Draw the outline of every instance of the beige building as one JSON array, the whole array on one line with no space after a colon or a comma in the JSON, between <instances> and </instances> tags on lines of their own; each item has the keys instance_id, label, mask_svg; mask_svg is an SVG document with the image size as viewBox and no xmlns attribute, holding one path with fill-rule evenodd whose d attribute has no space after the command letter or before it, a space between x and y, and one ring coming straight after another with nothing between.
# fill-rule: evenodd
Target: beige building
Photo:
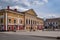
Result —
<instances>
[{"instance_id":1,"label":"beige building","mask_svg":"<svg viewBox=\"0 0 60 40\"><path fill-rule=\"evenodd\" d=\"M12 30L11 31L15 29L18 30L37 30L37 28L38 26L43 28L44 23L42 18L38 18L36 13L35 13L33 9L28 10L24 12L20 12L16 10L18 9L11 10L13 9L8 8L10 7L8 5L7 9L1 9L0 12L0 30L7 30L5 31L10 30L8 31Z\"/></svg>"}]
</instances>

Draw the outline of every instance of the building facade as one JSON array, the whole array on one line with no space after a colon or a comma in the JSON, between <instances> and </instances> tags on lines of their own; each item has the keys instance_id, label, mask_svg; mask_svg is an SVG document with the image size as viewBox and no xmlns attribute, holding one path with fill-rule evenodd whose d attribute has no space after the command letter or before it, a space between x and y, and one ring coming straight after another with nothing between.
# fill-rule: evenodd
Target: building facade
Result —
<instances>
[{"instance_id":1,"label":"building facade","mask_svg":"<svg viewBox=\"0 0 60 40\"><path fill-rule=\"evenodd\" d=\"M19 30L37 30L37 28L38 26L43 27L44 24L42 23L44 23L43 20L43 19L37 17L37 15L34 11L33 9L28 10L24 12L20 12L16 10L18 9L11 10L13 9L8 8L10 7L8 5L7 9L1 9L0 12L0 30L4 30L8 31L6 30L13 31L14 29ZM38 24L38 22L39 22L39 23Z\"/></svg>"},{"instance_id":2,"label":"building facade","mask_svg":"<svg viewBox=\"0 0 60 40\"><path fill-rule=\"evenodd\" d=\"M38 17L37 18L37 26L38 30L43 30L44 28L44 20Z\"/></svg>"},{"instance_id":3,"label":"building facade","mask_svg":"<svg viewBox=\"0 0 60 40\"><path fill-rule=\"evenodd\" d=\"M45 28L48 29L54 29L52 30L56 29L60 29L60 18L52 18L50 19L46 19L45 23L43 24L45 24Z\"/></svg>"}]
</instances>

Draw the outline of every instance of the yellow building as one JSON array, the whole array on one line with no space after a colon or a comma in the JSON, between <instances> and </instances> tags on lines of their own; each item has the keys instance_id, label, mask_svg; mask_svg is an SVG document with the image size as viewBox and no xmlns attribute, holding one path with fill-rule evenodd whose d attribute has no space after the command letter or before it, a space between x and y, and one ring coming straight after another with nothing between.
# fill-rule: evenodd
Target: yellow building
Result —
<instances>
[{"instance_id":1,"label":"yellow building","mask_svg":"<svg viewBox=\"0 0 60 40\"><path fill-rule=\"evenodd\" d=\"M44 27L44 20L41 18L37 17L37 28L38 30L42 30Z\"/></svg>"},{"instance_id":2,"label":"yellow building","mask_svg":"<svg viewBox=\"0 0 60 40\"><path fill-rule=\"evenodd\" d=\"M8 8L10 7L8 5L7 9L1 9L0 12L0 30L7 30L5 31L10 30L8 31L16 29L17 30L30 30L28 31L33 30L37 30L37 28L40 24L43 28L43 23L44 25L43 20L43 19L37 17L37 15L34 11L33 9L28 10L24 12L20 12L16 10L18 9L11 10L13 9ZM38 22L39 22L39 23L38 24Z\"/></svg>"}]
</instances>

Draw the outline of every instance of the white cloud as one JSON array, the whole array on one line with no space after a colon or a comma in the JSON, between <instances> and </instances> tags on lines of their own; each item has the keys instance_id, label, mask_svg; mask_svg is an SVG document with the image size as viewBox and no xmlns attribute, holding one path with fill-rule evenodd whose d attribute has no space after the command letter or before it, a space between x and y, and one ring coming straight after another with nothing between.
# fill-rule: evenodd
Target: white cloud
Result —
<instances>
[{"instance_id":1,"label":"white cloud","mask_svg":"<svg viewBox=\"0 0 60 40\"><path fill-rule=\"evenodd\" d=\"M19 10L24 11L29 10L27 9L22 7L21 6Z\"/></svg>"},{"instance_id":2,"label":"white cloud","mask_svg":"<svg viewBox=\"0 0 60 40\"><path fill-rule=\"evenodd\" d=\"M33 0L33 5L44 5L44 2L34 1Z\"/></svg>"},{"instance_id":3,"label":"white cloud","mask_svg":"<svg viewBox=\"0 0 60 40\"><path fill-rule=\"evenodd\" d=\"M11 2L9 1L14 2L18 2L20 0L3 0L3 1L7 2Z\"/></svg>"},{"instance_id":4,"label":"white cloud","mask_svg":"<svg viewBox=\"0 0 60 40\"><path fill-rule=\"evenodd\" d=\"M54 18L58 16L54 14L53 14L49 14L45 17L48 18Z\"/></svg>"},{"instance_id":5,"label":"white cloud","mask_svg":"<svg viewBox=\"0 0 60 40\"><path fill-rule=\"evenodd\" d=\"M45 0L39 1L40 0L35 0L33 1L32 1L31 5L36 5L34 6L38 5L39 6L40 5L41 6L49 2L47 1L49 0Z\"/></svg>"},{"instance_id":6,"label":"white cloud","mask_svg":"<svg viewBox=\"0 0 60 40\"><path fill-rule=\"evenodd\" d=\"M1 0L7 2L10 0Z\"/></svg>"},{"instance_id":7,"label":"white cloud","mask_svg":"<svg viewBox=\"0 0 60 40\"><path fill-rule=\"evenodd\" d=\"M48 3L48 0L42 0L47 3Z\"/></svg>"},{"instance_id":8,"label":"white cloud","mask_svg":"<svg viewBox=\"0 0 60 40\"><path fill-rule=\"evenodd\" d=\"M53 18L60 17L58 15L54 14L50 14L44 17L49 18Z\"/></svg>"},{"instance_id":9,"label":"white cloud","mask_svg":"<svg viewBox=\"0 0 60 40\"><path fill-rule=\"evenodd\" d=\"M39 18L40 17L45 19L48 18L55 18L60 17L60 16L59 12L58 14L54 13L47 13L41 12L37 12Z\"/></svg>"},{"instance_id":10,"label":"white cloud","mask_svg":"<svg viewBox=\"0 0 60 40\"><path fill-rule=\"evenodd\" d=\"M22 3L28 6L30 6L30 2L27 0L22 0Z\"/></svg>"},{"instance_id":11,"label":"white cloud","mask_svg":"<svg viewBox=\"0 0 60 40\"><path fill-rule=\"evenodd\" d=\"M9 8L14 9L16 8L17 9L21 8L18 6L13 6Z\"/></svg>"},{"instance_id":12,"label":"white cloud","mask_svg":"<svg viewBox=\"0 0 60 40\"><path fill-rule=\"evenodd\" d=\"M19 4L19 3L23 4L27 6L30 6L30 2L27 0L12 0L10 1L15 2Z\"/></svg>"},{"instance_id":13,"label":"white cloud","mask_svg":"<svg viewBox=\"0 0 60 40\"><path fill-rule=\"evenodd\" d=\"M14 2L18 2L20 0L13 0Z\"/></svg>"},{"instance_id":14,"label":"white cloud","mask_svg":"<svg viewBox=\"0 0 60 40\"><path fill-rule=\"evenodd\" d=\"M31 6L33 6L33 7L38 7L38 6L41 6L48 2L48 0L42 0L41 2L40 0L31 0L31 1L30 0L3 0L3 1L6 1L6 3L10 5L11 4L12 6L11 8L23 9L23 10L28 10L26 8L29 8L29 9L32 8ZM25 6L26 8L23 8ZM22 6L20 7L20 6ZM8 2L8 3L7 2ZM12 2L12 3L11 3ZM16 4L16 5L15 4ZM17 6L16 5L17 5Z\"/></svg>"},{"instance_id":15,"label":"white cloud","mask_svg":"<svg viewBox=\"0 0 60 40\"><path fill-rule=\"evenodd\" d=\"M13 0L13 2L18 2L23 4L29 7L30 6L36 5L34 6L39 5L41 5L39 6L43 5L49 1L47 0L42 0L42 2L38 0L28 1L30 0Z\"/></svg>"},{"instance_id":16,"label":"white cloud","mask_svg":"<svg viewBox=\"0 0 60 40\"><path fill-rule=\"evenodd\" d=\"M2 1L8 2L12 2L14 4L15 1L17 4L21 3L19 4L23 4L29 7L35 5L36 6L37 5L41 5L39 6L43 5L49 1L47 0L41 0L43 1L37 0L30 0L32 1L26 0L4 0Z\"/></svg>"},{"instance_id":17,"label":"white cloud","mask_svg":"<svg viewBox=\"0 0 60 40\"><path fill-rule=\"evenodd\" d=\"M18 9L19 11L23 11L28 10L28 9L18 6L13 6L9 8L14 9Z\"/></svg>"}]
</instances>

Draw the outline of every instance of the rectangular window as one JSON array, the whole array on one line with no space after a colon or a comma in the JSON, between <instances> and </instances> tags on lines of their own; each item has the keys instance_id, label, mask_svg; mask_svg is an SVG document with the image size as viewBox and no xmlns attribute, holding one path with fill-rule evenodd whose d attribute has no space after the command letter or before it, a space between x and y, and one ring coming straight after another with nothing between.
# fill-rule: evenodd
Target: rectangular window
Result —
<instances>
[{"instance_id":1,"label":"rectangular window","mask_svg":"<svg viewBox=\"0 0 60 40\"><path fill-rule=\"evenodd\" d=\"M1 18L1 23L3 23L3 18Z\"/></svg>"},{"instance_id":2,"label":"rectangular window","mask_svg":"<svg viewBox=\"0 0 60 40\"><path fill-rule=\"evenodd\" d=\"M9 19L9 23L11 23L11 19Z\"/></svg>"},{"instance_id":3,"label":"rectangular window","mask_svg":"<svg viewBox=\"0 0 60 40\"><path fill-rule=\"evenodd\" d=\"M34 25L34 20L33 23Z\"/></svg>"},{"instance_id":4,"label":"rectangular window","mask_svg":"<svg viewBox=\"0 0 60 40\"><path fill-rule=\"evenodd\" d=\"M29 23L30 25L30 21L29 19Z\"/></svg>"},{"instance_id":5,"label":"rectangular window","mask_svg":"<svg viewBox=\"0 0 60 40\"><path fill-rule=\"evenodd\" d=\"M32 21L31 19L31 23L32 25Z\"/></svg>"},{"instance_id":6,"label":"rectangular window","mask_svg":"<svg viewBox=\"0 0 60 40\"><path fill-rule=\"evenodd\" d=\"M34 24L36 24L36 21L34 21Z\"/></svg>"},{"instance_id":7,"label":"rectangular window","mask_svg":"<svg viewBox=\"0 0 60 40\"><path fill-rule=\"evenodd\" d=\"M36 20L35 23L36 25Z\"/></svg>"},{"instance_id":8,"label":"rectangular window","mask_svg":"<svg viewBox=\"0 0 60 40\"><path fill-rule=\"evenodd\" d=\"M28 24L28 19L26 19L26 24Z\"/></svg>"}]
</instances>

